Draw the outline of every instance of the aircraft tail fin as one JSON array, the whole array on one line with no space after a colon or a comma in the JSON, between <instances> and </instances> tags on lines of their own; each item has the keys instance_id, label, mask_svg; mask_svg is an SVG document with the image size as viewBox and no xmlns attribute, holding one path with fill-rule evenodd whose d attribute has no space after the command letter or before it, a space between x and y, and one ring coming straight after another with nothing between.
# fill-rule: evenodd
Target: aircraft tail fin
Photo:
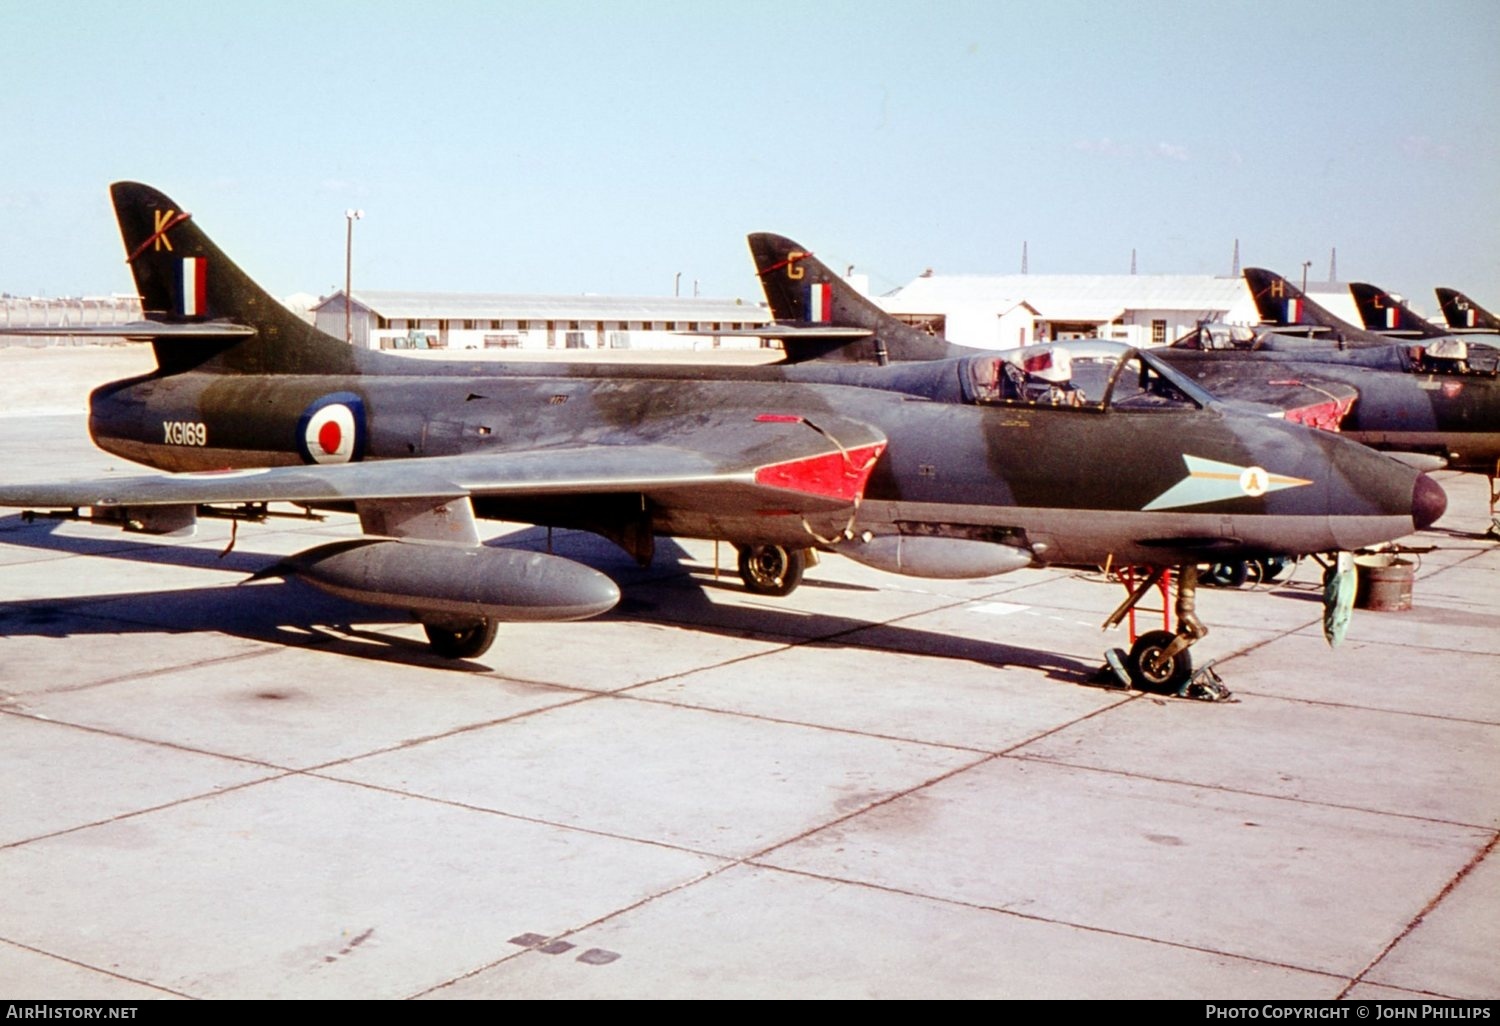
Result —
<instances>
[{"instance_id":1,"label":"aircraft tail fin","mask_svg":"<svg viewBox=\"0 0 1500 1026\"><path fill-rule=\"evenodd\" d=\"M134 182L114 182L110 190L126 253L147 321L161 327L149 333L162 371L172 373L197 367L229 373L356 373L359 357L349 345L319 330L283 306L246 275L203 232L180 205L152 187Z\"/></svg>"},{"instance_id":2,"label":"aircraft tail fin","mask_svg":"<svg viewBox=\"0 0 1500 1026\"><path fill-rule=\"evenodd\" d=\"M1379 337L1340 318L1305 295L1301 289L1274 272L1260 268L1246 267L1243 274L1263 324L1277 329L1298 330L1324 338L1346 341L1379 341Z\"/></svg>"},{"instance_id":3,"label":"aircraft tail fin","mask_svg":"<svg viewBox=\"0 0 1500 1026\"><path fill-rule=\"evenodd\" d=\"M1438 287L1435 291L1446 322L1450 328L1460 330L1500 331L1500 318L1485 309L1461 292L1450 288Z\"/></svg>"},{"instance_id":4,"label":"aircraft tail fin","mask_svg":"<svg viewBox=\"0 0 1500 1026\"><path fill-rule=\"evenodd\" d=\"M903 322L878 307L799 244L784 237L769 233L754 233L748 237L749 248L771 312L782 334L767 329L765 336L782 338L790 363L811 360L881 363L938 360L967 354L972 350L951 344Z\"/></svg>"},{"instance_id":5,"label":"aircraft tail fin","mask_svg":"<svg viewBox=\"0 0 1500 1026\"><path fill-rule=\"evenodd\" d=\"M1350 291L1365 328L1372 331L1407 337L1440 337L1448 334L1412 311L1406 302L1376 286L1361 281L1349 284Z\"/></svg>"}]
</instances>

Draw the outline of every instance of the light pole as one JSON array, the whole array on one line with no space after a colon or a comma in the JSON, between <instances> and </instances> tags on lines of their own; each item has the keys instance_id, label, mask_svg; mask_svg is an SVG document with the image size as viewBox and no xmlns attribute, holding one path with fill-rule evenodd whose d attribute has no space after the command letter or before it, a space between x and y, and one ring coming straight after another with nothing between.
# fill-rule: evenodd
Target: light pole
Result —
<instances>
[{"instance_id":1,"label":"light pole","mask_svg":"<svg viewBox=\"0 0 1500 1026\"><path fill-rule=\"evenodd\" d=\"M1306 291L1308 270L1311 264L1311 261L1304 261L1302 264L1302 281L1301 290L1305 296Z\"/></svg>"},{"instance_id":2,"label":"light pole","mask_svg":"<svg viewBox=\"0 0 1500 1026\"><path fill-rule=\"evenodd\" d=\"M352 344L352 230L354 221L363 218L363 211L358 209L346 209L345 215L347 223L346 238L346 279L345 284L346 336L346 344Z\"/></svg>"}]
</instances>

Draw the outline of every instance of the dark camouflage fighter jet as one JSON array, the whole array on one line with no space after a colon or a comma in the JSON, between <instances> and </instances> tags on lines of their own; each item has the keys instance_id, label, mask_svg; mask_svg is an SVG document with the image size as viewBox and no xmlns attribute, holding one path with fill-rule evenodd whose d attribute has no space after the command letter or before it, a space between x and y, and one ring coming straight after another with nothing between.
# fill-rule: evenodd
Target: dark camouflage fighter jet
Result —
<instances>
[{"instance_id":1,"label":"dark camouflage fighter jet","mask_svg":"<svg viewBox=\"0 0 1500 1026\"><path fill-rule=\"evenodd\" d=\"M1337 426L1346 436L1381 449L1438 456L1458 469L1483 471L1493 476L1500 453L1500 380L1496 374L1499 349L1466 341L1427 323L1389 297L1377 301L1370 290L1363 293L1365 305L1395 330L1411 333L1396 337L1348 324L1311 300L1284 278L1253 267L1244 273L1264 324L1272 326L1238 340L1216 342L1213 329L1194 333L1161 351L1161 357L1219 396L1231 396L1266 381L1292 382L1350 400ZM1283 323L1317 329L1316 335L1305 338L1282 334Z\"/></svg>"},{"instance_id":2,"label":"dark camouflage fighter jet","mask_svg":"<svg viewBox=\"0 0 1500 1026\"><path fill-rule=\"evenodd\" d=\"M1151 350L1151 355L1187 375L1218 399L1276 406L1290 420L1336 431L1370 446L1398 453L1415 465L1434 470L1443 461L1461 469L1493 471L1500 456L1500 379L1495 374L1498 350L1470 343L1462 360L1444 354L1458 352L1453 346L1402 345L1392 338L1347 323L1305 296L1297 287L1271 271L1248 267L1244 273L1265 329L1207 325L1167 347ZM956 359L977 350L930 336L887 315L793 241L777 235L751 235L750 244L774 318L794 339L808 336L817 327L867 330L869 335L841 349L841 358L878 362ZM795 283L768 271L790 261L800 268L803 278ZM814 308L808 297L817 293L808 281L832 298ZM1453 340L1452 334L1432 327L1432 333Z\"/></svg>"},{"instance_id":3,"label":"dark camouflage fighter jet","mask_svg":"<svg viewBox=\"0 0 1500 1026\"><path fill-rule=\"evenodd\" d=\"M293 316L227 259L177 202L142 184L117 182L111 189L127 256L149 320L114 333L151 339L159 367L147 375L102 386L91 397L90 433L102 449L174 474L0 488L0 505L81 511L149 531L185 530L203 515L264 516L271 501L353 510L365 536L318 546L268 569L344 596L411 612L423 623L436 652L462 658L485 652L501 619L574 619L604 612L619 598L615 583L593 569L561 557L482 546L476 517L592 529L648 562L656 534L727 540L741 548L745 581L763 591L789 590L809 550L835 552L895 573L977 578L1028 566L1124 564L1182 568L1178 631L1143 635L1128 665L1140 684L1180 688L1191 672L1187 648L1205 632L1193 614L1195 566L1206 557L1337 551L1402 536L1433 522L1446 506L1441 488L1409 467L1333 435L1231 410L1149 355L1118 351L1071 367L1076 385L1058 373L1067 357L1033 355L1029 369L992 354L893 366L827 359L768 366L426 363L353 348ZM778 272L795 283L806 268L793 261ZM870 335L846 333L843 345L868 345Z\"/></svg>"},{"instance_id":4,"label":"dark camouflage fighter jet","mask_svg":"<svg viewBox=\"0 0 1500 1026\"><path fill-rule=\"evenodd\" d=\"M1462 359L1495 373L1500 350L1482 339L1471 348L1465 336L1485 332L1484 328L1471 326L1458 329L1438 325L1415 312L1405 300L1369 283L1353 282L1349 288L1364 327L1387 339L1416 341L1421 349L1421 355L1435 358ZM1485 310L1468 305L1469 312L1476 315L1486 315ZM1437 354L1454 354L1446 357Z\"/></svg>"},{"instance_id":5,"label":"dark camouflage fighter jet","mask_svg":"<svg viewBox=\"0 0 1500 1026\"><path fill-rule=\"evenodd\" d=\"M1450 330L1460 333L1500 333L1500 318L1475 302L1463 293L1450 288L1439 287L1435 291L1446 322Z\"/></svg>"},{"instance_id":6,"label":"dark camouflage fighter jet","mask_svg":"<svg viewBox=\"0 0 1500 1026\"><path fill-rule=\"evenodd\" d=\"M1303 295L1294 285L1268 271L1248 268L1244 273L1264 324L1272 325L1226 347L1214 344L1215 329L1201 329L1160 352L1162 358L1219 396L1234 396L1276 381L1291 387L1321 389L1343 408L1332 425L1348 437L1383 450L1437 457L1456 469L1485 473L1490 483L1491 535L1500 535L1500 520L1496 520L1496 484L1500 469L1500 348L1432 325L1383 290L1356 282L1350 289L1369 326L1362 328L1345 322ZM1310 328L1317 333L1307 338L1282 335L1283 326Z\"/></svg>"}]
</instances>

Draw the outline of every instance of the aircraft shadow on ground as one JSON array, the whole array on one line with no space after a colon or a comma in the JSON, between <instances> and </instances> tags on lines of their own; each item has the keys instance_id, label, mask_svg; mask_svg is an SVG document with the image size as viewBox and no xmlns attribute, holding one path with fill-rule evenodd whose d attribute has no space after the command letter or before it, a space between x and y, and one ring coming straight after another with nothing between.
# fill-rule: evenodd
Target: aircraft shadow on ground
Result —
<instances>
[{"instance_id":1,"label":"aircraft shadow on ground","mask_svg":"<svg viewBox=\"0 0 1500 1026\"><path fill-rule=\"evenodd\" d=\"M489 672L489 667L473 661L457 661L437 657L418 639L354 628L352 624L402 624L412 622L411 617L399 611L347 602L295 582L274 581L243 588L226 586L163 591L138 591L32 601L0 602L0 637L84 638L93 635L214 633L291 647L317 648L345 655L454 671Z\"/></svg>"},{"instance_id":2,"label":"aircraft shadow on ground","mask_svg":"<svg viewBox=\"0 0 1500 1026\"><path fill-rule=\"evenodd\" d=\"M224 585L182 589L95 594L0 603L0 636L73 637L110 634L211 632L293 647L313 647L345 655L462 671L487 672L491 668L478 661L455 661L437 657L418 639L355 628L351 624L411 624L407 612L341 600L296 581L273 580L242 587ZM1039 649L801 609L775 610L764 603L753 606L713 602L713 594L741 591L735 570L726 567L720 578L672 539L660 539L652 566L643 568L607 541L583 532L555 532L551 551L603 570L621 584L625 598L603 619L654 622L737 638L762 636L832 647L842 646L1037 669L1050 679L1079 684L1093 677L1100 665ZM117 535L94 537L57 534L57 520L25 524L18 516L0 518L0 541L9 546L142 563L253 574L283 557L238 546L225 556L217 546L167 544ZM544 529L508 535L505 543L524 548L546 548ZM822 591L877 592L877 588L809 579L802 586ZM483 660L504 673L506 629L503 624L496 648ZM857 631L868 635L864 642L850 638Z\"/></svg>"}]
</instances>

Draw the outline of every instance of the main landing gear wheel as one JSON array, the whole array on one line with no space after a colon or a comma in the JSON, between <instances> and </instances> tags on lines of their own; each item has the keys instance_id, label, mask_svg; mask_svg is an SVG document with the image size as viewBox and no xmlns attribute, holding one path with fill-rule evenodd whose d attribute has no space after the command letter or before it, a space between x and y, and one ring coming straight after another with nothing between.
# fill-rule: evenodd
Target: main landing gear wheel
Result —
<instances>
[{"instance_id":1,"label":"main landing gear wheel","mask_svg":"<svg viewBox=\"0 0 1500 1026\"><path fill-rule=\"evenodd\" d=\"M458 659L474 658L486 652L495 640L498 624L493 620L484 618L464 626L452 627L427 623L423 626L433 652L445 658Z\"/></svg>"},{"instance_id":2,"label":"main landing gear wheel","mask_svg":"<svg viewBox=\"0 0 1500 1026\"><path fill-rule=\"evenodd\" d=\"M1179 692L1192 676L1192 656L1185 648L1174 655L1164 658L1163 653L1178 637L1173 633L1162 629L1142 634L1133 646L1126 660L1126 669L1138 690L1169 694Z\"/></svg>"},{"instance_id":3,"label":"main landing gear wheel","mask_svg":"<svg viewBox=\"0 0 1500 1026\"><path fill-rule=\"evenodd\" d=\"M1252 571L1251 561L1236 561L1211 564L1204 578L1211 585L1220 587L1237 588L1242 587L1250 578Z\"/></svg>"},{"instance_id":4,"label":"main landing gear wheel","mask_svg":"<svg viewBox=\"0 0 1500 1026\"><path fill-rule=\"evenodd\" d=\"M781 546L760 544L740 547L738 565L740 575L747 590L757 595L788 596L800 583L808 561L805 550L785 548Z\"/></svg>"},{"instance_id":5,"label":"main landing gear wheel","mask_svg":"<svg viewBox=\"0 0 1500 1026\"><path fill-rule=\"evenodd\" d=\"M1239 588L1248 583L1252 586L1267 584L1277 578L1293 561L1285 557L1274 556L1242 561L1212 563L1201 576L1202 582L1218 587Z\"/></svg>"}]
</instances>

